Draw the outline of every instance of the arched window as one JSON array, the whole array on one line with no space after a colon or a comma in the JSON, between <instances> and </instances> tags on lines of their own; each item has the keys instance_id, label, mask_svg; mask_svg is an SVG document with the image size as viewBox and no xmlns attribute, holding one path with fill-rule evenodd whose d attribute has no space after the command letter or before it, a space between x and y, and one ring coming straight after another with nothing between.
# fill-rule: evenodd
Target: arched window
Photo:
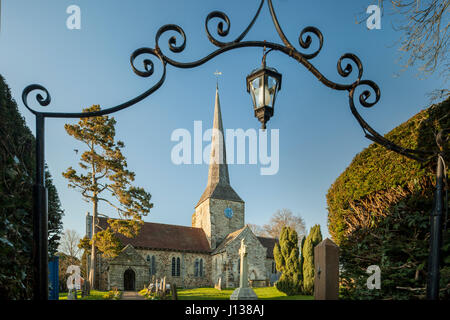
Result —
<instances>
[{"instance_id":1,"label":"arched window","mask_svg":"<svg viewBox=\"0 0 450 320\"><path fill-rule=\"evenodd\" d=\"M194 269L194 273L195 277L202 277L204 276L203 267L203 260L202 258L198 258L195 260Z\"/></svg>"},{"instance_id":2,"label":"arched window","mask_svg":"<svg viewBox=\"0 0 450 320\"><path fill-rule=\"evenodd\" d=\"M151 261L151 275L155 275L156 273L156 257L154 256L152 256Z\"/></svg>"},{"instance_id":3,"label":"arched window","mask_svg":"<svg viewBox=\"0 0 450 320\"><path fill-rule=\"evenodd\" d=\"M198 257L195 261L194 266L194 276L197 277L199 276L199 260Z\"/></svg>"},{"instance_id":4,"label":"arched window","mask_svg":"<svg viewBox=\"0 0 450 320\"><path fill-rule=\"evenodd\" d=\"M173 257L172 260L172 276L180 276L180 259L178 256L177 258Z\"/></svg>"},{"instance_id":5,"label":"arched window","mask_svg":"<svg viewBox=\"0 0 450 320\"><path fill-rule=\"evenodd\" d=\"M172 276L175 276L176 274L176 259L174 256L172 259Z\"/></svg>"},{"instance_id":6,"label":"arched window","mask_svg":"<svg viewBox=\"0 0 450 320\"><path fill-rule=\"evenodd\" d=\"M154 255L150 257L150 255L147 255L147 263L148 261L150 265L149 270L150 277L151 276L156 274L156 264L155 257Z\"/></svg>"}]
</instances>

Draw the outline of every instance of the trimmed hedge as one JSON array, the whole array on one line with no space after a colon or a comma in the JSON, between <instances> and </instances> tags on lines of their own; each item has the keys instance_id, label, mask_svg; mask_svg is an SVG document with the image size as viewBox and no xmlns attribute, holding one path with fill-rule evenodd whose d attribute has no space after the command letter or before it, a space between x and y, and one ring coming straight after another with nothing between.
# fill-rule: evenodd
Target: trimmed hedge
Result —
<instances>
[{"instance_id":1,"label":"trimmed hedge","mask_svg":"<svg viewBox=\"0 0 450 320\"><path fill-rule=\"evenodd\" d=\"M18 110L16 102L12 99L10 91L2 76L0 75L0 204L0 299L31 299L32 276L31 271L32 264L31 260L32 240L32 188L35 170L34 165L34 151L35 139ZM49 242L48 247L50 255L55 254L57 249L62 229L62 221L63 211L61 207L57 191L47 169L46 171L46 184L48 191Z\"/></svg>"},{"instance_id":2,"label":"trimmed hedge","mask_svg":"<svg viewBox=\"0 0 450 320\"><path fill-rule=\"evenodd\" d=\"M429 246L430 213L433 209L435 184L436 158L423 164L387 150L381 146L373 144L354 157L350 165L336 180L327 192L328 216L328 227L333 239L341 248L342 279L341 288L343 297L353 299L381 298L386 299L397 299L424 298L427 272L427 261ZM435 133L444 128L450 128L450 98L443 102L425 109L384 136L405 148L428 150L436 150ZM444 231L442 256L441 285L441 297L449 298L450 288L449 229ZM368 290L366 286L367 276L366 269L371 264L380 265L382 282L381 290ZM449 150L444 160L449 164ZM450 140L445 149L450 150Z\"/></svg>"}]
</instances>

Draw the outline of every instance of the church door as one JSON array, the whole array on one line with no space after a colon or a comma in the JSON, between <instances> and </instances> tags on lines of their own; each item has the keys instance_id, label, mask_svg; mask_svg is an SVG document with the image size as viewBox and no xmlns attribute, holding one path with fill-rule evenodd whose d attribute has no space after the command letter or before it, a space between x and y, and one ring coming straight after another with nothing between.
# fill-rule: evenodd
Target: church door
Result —
<instances>
[{"instance_id":1,"label":"church door","mask_svg":"<svg viewBox=\"0 0 450 320\"><path fill-rule=\"evenodd\" d=\"M127 291L135 291L135 272L131 269L127 269L124 273L124 290Z\"/></svg>"}]
</instances>

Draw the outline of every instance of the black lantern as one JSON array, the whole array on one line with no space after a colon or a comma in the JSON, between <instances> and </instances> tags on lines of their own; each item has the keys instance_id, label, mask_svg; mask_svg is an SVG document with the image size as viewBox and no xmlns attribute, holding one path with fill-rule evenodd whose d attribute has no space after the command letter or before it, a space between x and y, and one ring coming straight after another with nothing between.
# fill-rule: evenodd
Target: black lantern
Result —
<instances>
[{"instance_id":1,"label":"black lantern","mask_svg":"<svg viewBox=\"0 0 450 320\"><path fill-rule=\"evenodd\" d=\"M275 68L266 67L266 55L268 52L264 54L262 62L262 67L253 71L246 79L247 85L247 90L250 94L252 98L255 116L262 124L262 129L266 129L266 124L274 114L274 109L277 93L281 87L281 82L282 76Z\"/></svg>"}]
</instances>

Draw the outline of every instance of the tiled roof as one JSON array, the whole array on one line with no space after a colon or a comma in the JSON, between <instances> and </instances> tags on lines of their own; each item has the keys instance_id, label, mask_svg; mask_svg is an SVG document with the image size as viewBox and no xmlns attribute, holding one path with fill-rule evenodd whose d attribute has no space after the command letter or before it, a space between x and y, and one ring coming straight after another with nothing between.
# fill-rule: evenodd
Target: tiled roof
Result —
<instances>
[{"instance_id":1,"label":"tiled roof","mask_svg":"<svg viewBox=\"0 0 450 320\"><path fill-rule=\"evenodd\" d=\"M120 234L117 235L124 246L130 244L136 248L190 252L209 253L210 249L209 244L203 229L190 227L164 224L144 222L138 235L134 238L128 238ZM103 229L107 229L107 218L99 217L99 226Z\"/></svg>"},{"instance_id":2,"label":"tiled roof","mask_svg":"<svg viewBox=\"0 0 450 320\"><path fill-rule=\"evenodd\" d=\"M205 190L197 204L196 207L203 203L206 199L211 198L216 199L220 199L239 202L244 202L235 191L228 183L228 185L223 183L219 183L215 184L208 184Z\"/></svg>"},{"instance_id":3,"label":"tiled roof","mask_svg":"<svg viewBox=\"0 0 450 320\"><path fill-rule=\"evenodd\" d=\"M258 237L257 237L258 239L265 248L267 248L267 258L271 258L272 259L274 258L273 251L274 248L276 243L278 242L278 240L274 238Z\"/></svg>"}]
</instances>

